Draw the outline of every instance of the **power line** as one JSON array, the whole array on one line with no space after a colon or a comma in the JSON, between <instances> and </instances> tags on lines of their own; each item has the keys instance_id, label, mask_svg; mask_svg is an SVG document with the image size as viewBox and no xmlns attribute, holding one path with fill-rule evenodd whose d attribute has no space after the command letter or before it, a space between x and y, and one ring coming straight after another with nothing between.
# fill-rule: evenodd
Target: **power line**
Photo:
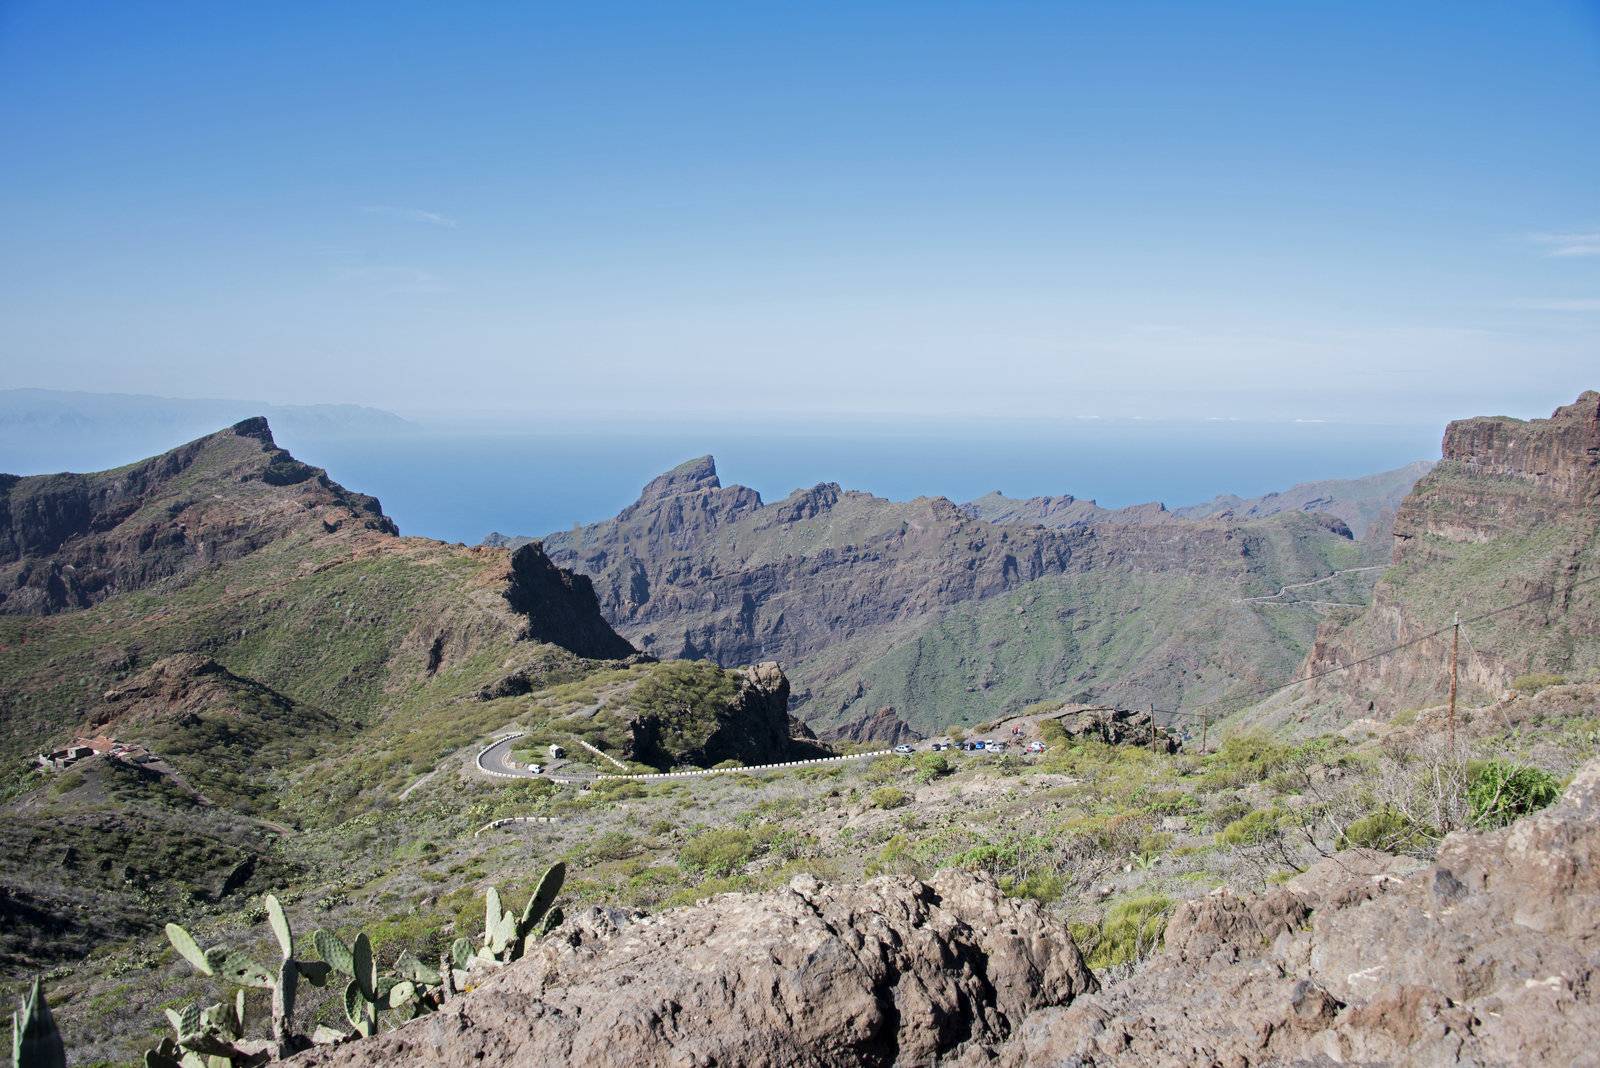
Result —
<instances>
[{"instance_id":1,"label":"power line","mask_svg":"<svg viewBox=\"0 0 1600 1068\"><path fill-rule=\"evenodd\" d=\"M1219 699L1199 705L1202 710L1227 701L1247 701L1272 695L1296 686L1335 674L1430 640L1452 630L1457 624L1453 623L1417 637L1377 651L1355 660L1284 683ZM1515 603L1494 608L1459 620L1460 625L1471 624L1542 601L1551 600L1559 594L1569 594L1575 589L1600 581L1600 573L1544 592ZM1199 718L1204 713L1175 710L1157 710L1169 715L1184 715Z\"/></svg>"}]
</instances>

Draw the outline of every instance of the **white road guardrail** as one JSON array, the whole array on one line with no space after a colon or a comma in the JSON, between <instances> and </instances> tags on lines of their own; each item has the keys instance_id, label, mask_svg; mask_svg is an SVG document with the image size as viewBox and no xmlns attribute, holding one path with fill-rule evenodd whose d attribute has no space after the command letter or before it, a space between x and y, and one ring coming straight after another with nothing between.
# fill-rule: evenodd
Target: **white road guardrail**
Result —
<instances>
[{"instance_id":1,"label":"white road guardrail","mask_svg":"<svg viewBox=\"0 0 1600 1068\"><path fill-rule=\"evenodd\" d=\"M597 774L592 777L560 777L552 775L533 776L494 770L484 765L484 757L489 751L506 742L523 736L528 732L515 732L494 740L477 754L476 764L481 773L500 778L540 778L559 784L586 784L599 781L643 781L688 778L730 773L746 773L770 770L775 770L873 758L893 754L893 748L859 753L768 764L654 773Z\"/></svg>"}]
</instances>

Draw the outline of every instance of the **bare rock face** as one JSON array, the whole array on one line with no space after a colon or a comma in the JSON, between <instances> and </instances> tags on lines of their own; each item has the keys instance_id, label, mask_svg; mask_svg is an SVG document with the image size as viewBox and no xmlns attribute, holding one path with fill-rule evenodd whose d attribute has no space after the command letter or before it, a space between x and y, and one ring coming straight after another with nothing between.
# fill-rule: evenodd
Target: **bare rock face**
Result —
<instances>
[{"instance_id":1,"label":"bare rock face","mask_svg":"<svg viewBox=\"0 0 1600 1068\"><path fill-rule=\"evenodd\" d=\"M614 631L601 615L592 584L588 578L556 567L545 554L540 544L534 541L511 552L509 579L503 595L513 611L527 618L524 637L560 646L581 656L598 659L619 659L635 654L634 648Z\"/></svg>"},{"instance_id":2,"label":"bare rock face","mask_svg":"<svg viewBox=\"0 0 1600 1068\"><path fill-rule=\"evenodd\" d=\"M893 707L883 707L870 714L865 715L827 731L825 737L831 741L852 741L856 742L875 741L893 744L909 743L922 740L924 736L902 720Z\"/></svg>"},{"instance_id":3,"label":"bare rock face","mask_svg":"<svg viewBox=\"0 0 1600 1068\"><path fill-rule=\"evenodd\" d=\"M1554 498L1579 506L1600 502L1600 392L1590 390L1580 395L1574 403L1557 409L1548 420L1524 421L1502 417L1469 419L1450 423L1443 442L1444 461L1467 466L1481 476L1524 481Z\"/></svg>"},{"instance_id":4,"label":"bare rock face","mask_svg":"<svg viewBox=\"0 0 1600 1068\"><path fill-rule=\"evenodd\" d=\"M677 1065L800 1066L919 1065L959 1052L980 1060L1036 1008L1066 1005L1097 986L1064 926L1033 905L1004 898L990 879L945 871L928 883L905 877L884 877L860 886L824 885L805 875L769 895L730 894L649 919L592 910L563 927L564 936L537 946L525 959L435 1014L373 1039L301 1055L297 1063L324 1066L457 1066L462 1064L605 1066Z\"/></svg>"},{"instance_id":5,"label":"bare rock face","mask_svg":"<svg viewBox=\"0 0 1600 1068\"><path fill-rule=\"evenodd\" d=\"M1178 906L1169 924L1164 952L1130 978L1092 997L1034 1014L1002 1052L1001 1064L1144 1065L1396 1064L1417 1065L1600 1064L1592 1040L1600 1021L1600 789L1600 760L1583 768L1559 804L1499 832L1452 834L1432 866L1361 849L1340 853L1265 895L1245 898L1222 891Z\"/></svg>"}]
</instances>

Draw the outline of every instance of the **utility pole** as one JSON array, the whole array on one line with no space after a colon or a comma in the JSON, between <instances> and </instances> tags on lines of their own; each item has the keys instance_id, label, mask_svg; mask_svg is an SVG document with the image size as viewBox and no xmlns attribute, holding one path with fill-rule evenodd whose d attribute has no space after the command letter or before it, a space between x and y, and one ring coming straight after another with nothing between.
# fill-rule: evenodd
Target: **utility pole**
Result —
<instances>
[{"instance_id":1,"label":"utility pole","mask_svg":"<svg viewBox=\"0 0 1600 1068\"><path fill-rule=\"evenodd\" d=\"M1453 631L1447 720L1448 728L1448 747L1450 756L1453 762L1456 752L1456 709L1458 686L1459 643L1460 631L1459 612L1455 612L1452 628Z\"/></svg>"},{"instance_id":2,"label":"utility pole","mask_svg":"<svg viewBox=\"0 0 1600 1068\"><path fill-rule=\"evenodd\" d=\"M1148 704L1148 712L1150 719L1150 747L1153 752L1157 751L1156 740L1156 722L1154 716L1153 702Z\"/></svg>"},{"instance_id":3,"label":"utility pole","mask_svg":"<svg viewBox=\"0 0 1600 1068\"><path fill-rule=\"evenodd\" d=\"M1203 712L1201 716L1202 724L1202 735L1200 751L1203 754L1207 751L1208 715Z\"/></svg>"}]
</instances>

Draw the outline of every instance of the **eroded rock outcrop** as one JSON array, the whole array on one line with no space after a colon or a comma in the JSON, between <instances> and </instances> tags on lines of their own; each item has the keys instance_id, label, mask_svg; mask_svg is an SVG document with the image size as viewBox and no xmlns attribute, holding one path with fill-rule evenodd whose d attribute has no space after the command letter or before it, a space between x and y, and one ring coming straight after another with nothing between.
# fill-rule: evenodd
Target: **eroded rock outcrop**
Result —
<instances>
[{"instance_id":1,"label":"eroded rock outcrop","mask_svg":"<svg viewBox=\"0 0 1600 1068\"><path fill-rule=\"evenodd\" d=\"M725 894L695 906L649 918L593 910L575 919L521 962L431 1016L371 1040L303 1055L296 1063L323 1066L457 1066L462 1064L609 1066L674 1065L804 1066L923 1065L962 1050L980 1054L1006 1038L1030 1012L1048 1006L1063 1006L1097 986L1064 926L1031 903L1004 898L991 879L945 871L926 883L906 877L884 877L860 886L824 885L805 875L769 895Z\"/></svg>"},{"instance_id":2,"label":"eroded rock outcrop","mask_svg":"<svg viewBox=\"0 0 1600 1068\"><path fill-rule=\"evenodd\" d=\"M1070 740L1091 740L1110 745L1136 745L1167 753L1176 753L1181 746L1180 738L1167 728L1157 723L1153 714L1147 711L1093 707L1069 709L1053 718Z\"/></svg>"},{"instance_id":3,"label":"eroded rock outcrop","mask_svg":"<svg viewBox=\"0 0 1600 1068\"><path fill-rule=\"evenodd\" d=\"M706 767L729 760L747 764L772 763L814 754L804 738L793 736L789 712L790 682L776 662L765 662L728 673L735 688L725 702L712 699L697 701L684 694L679 706L638 713L629 724L631 738L624 751L628 758L664 768L683 765ZM663 670L668 673L679 671L703 673L702 678L722 674L713 665L688 666L668 665Z\"/></svg>"},{"instance_id":4,"label":"eroded rock outcrop","mask_svg":"<svg viewBox=\"0 0 1600 1068\"><path fill-rule=\"evenodd\" d=\"M1596 1064L1593 1036L1600 1023L1600 783L1600 760L1581 770L1559 804L1501 831L1450 835L1433 866L1360 849L1339 853L1268 894L1244 897L1222 891L1179 905L1169 924L1164 952L1127 979L1068 1007L1034 1013L1004 1052L1002 1064L1145 1065L1395 1064L1424 1065Z\"/></svg>"},{"instance_id":5,"label":"eroded rock outcrop","mask_svg":"<svg viewBox=\"0 0 1600 1068\"><path fill-rule=\"evenodd\" d=\"M893 707L885 706L870 714L864 715L827 731L825 737L831 741L845 741L860 742L873 741L894 744L910 743L922 740L924 736L902 720Z\"/></svg>"},{"instance_id":6,"label":"eroded rock outcrop","mask_svg":"<svg viewBox=\"0 0 1600 1068\"><path fill-rule=\"evenodd\" d=\"M581 656L599 659L619 659L635 654L635 648L613 630L601 615L592 584L589 578L555 567L538 542L522 545L511 553L509 579L503 595L512 609L527 619L525 636L534 640L558 645Z\"/></svg>"}]
</instances>

